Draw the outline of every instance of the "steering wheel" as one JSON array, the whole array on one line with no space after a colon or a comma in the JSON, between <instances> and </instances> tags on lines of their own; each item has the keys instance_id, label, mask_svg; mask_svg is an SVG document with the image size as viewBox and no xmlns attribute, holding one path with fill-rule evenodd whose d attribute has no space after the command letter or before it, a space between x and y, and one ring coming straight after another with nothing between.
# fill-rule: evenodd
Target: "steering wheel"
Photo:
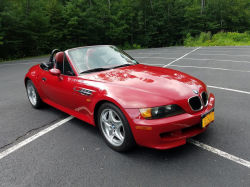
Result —
<instances>
[{"instance_id":1,"label":"steering wheel","mask_svg":"<svg viewBox=\"0 0 250 187\"><path fill-rule=\"evenodd\" d=\"M52 64L48 62L42 62L42 64L45 68L45 69L49 70L49 69L53 68Z\"/></svg>"},{"instance_id":2,"label":"steering wheel","mask_svg":"<svg viewBox=\"0 0 250 187\"><path fill-rule=\"evenodd\" d=\"M107 64L111 64L109 62L116 59L117 58L111 58L106 62L104 63Z\"/></svg>"}]
</instances>

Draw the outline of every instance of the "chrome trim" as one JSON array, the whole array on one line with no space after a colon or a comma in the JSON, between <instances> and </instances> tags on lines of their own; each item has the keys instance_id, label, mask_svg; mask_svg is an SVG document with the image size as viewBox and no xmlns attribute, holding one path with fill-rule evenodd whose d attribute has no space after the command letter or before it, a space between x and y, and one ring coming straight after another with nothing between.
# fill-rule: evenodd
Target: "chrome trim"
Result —
<instances>
[{"instance_id":1,"label":"chrome trim","mask_svg":"<svg viewBox=\"0 0 250 187\"><path fill-rule=\"evenodd\" d=\"M204 93L203 91L200 95L202 99L202 94L205 93L207 98L207 102L206 105L203 101L203 98L202 101L203 105L206 106L208 105L208 101L209 97L206 91L204 91Z\"/></svg>"},{"instance_id":2,"label":"chrome trim","mask_svg":"<svg viewBox=\"0 0 250 187\"><path fill-rule=\"evenodd\" d=\"M202 99L198 96L195 96L191 97L188 99L188 103L190 107L193 111L198 111L202 109L203 109L203 103ZM193 99L194 97L198 97L200 101L201 105L201 108L197 110L193 110L192 106L191 106L189 101L192 97Z\"/></svg>"},{"instance_id":3,"label":"chrome trim","mask_svg":"<svg viewBox=\"0 0 250 187\"><path fill-rule=\"evenodd\" d=\"M196 90L193 90L193 94L194 93L198 95L200 93Z\"/></svg>"},{"instance_id":4,"label":"chrome trim","mask_svg":"<svg viewBox=\"0 0 250 187\"><path fill-rule=\"evenodd\" d=\"M82 88L84 89L76 90L75 86L74 88L74 91L76 91L80 93L82 95L87 95L88 96L92 95L92 92L96 92L94 90L86 89Z\"/></svg>"}]
</instances>

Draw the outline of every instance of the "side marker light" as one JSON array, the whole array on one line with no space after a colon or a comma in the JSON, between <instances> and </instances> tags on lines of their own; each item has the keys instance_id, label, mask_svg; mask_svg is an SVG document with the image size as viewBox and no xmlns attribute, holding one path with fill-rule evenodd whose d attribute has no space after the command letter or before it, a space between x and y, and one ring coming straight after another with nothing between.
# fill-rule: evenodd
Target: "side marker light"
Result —
<instances>
[{"instance_id":1,"label":"side marker light","mask_svg":"<svg viewBox=\"0 0 250 187\"><path fill-rule=\"evenodd\" d=\"M139 130L152 130L152 127L140 126L136 126L135 128Z\"/></svg>"}]
</instances>

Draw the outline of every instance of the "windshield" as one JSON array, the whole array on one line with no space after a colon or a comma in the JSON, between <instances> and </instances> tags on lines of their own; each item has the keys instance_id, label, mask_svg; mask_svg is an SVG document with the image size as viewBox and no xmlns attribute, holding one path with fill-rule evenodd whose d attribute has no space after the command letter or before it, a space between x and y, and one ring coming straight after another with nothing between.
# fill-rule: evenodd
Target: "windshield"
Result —
<instances>
[{"instance_id":1,"label":"windshield","mask_svg":"<svg viewBox=\"0 0 250 187\"><path fill-rule=\"evenodd\" d=\"M69 54L70 58L77 68L80 73L85 72L92 72L94 71L89 71L87 70L95 69L99 68L97 69L103 68L103 70L105 70L117 67L117 66L128 65L138 64L138 62L116 46L95 46L91 47L86 47L73 49L69 50Z\"/></svg>"}]
</instances>

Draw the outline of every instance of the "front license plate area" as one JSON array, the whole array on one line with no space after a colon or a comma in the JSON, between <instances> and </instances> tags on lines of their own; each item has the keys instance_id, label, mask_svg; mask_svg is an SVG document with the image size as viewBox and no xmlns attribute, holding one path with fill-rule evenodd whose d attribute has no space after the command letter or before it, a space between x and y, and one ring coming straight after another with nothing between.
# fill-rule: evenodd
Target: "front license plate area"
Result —
<instances>
[{"instance_id":1,"label":"front license plate area","mask_svg":"<svg viewBox=\"0 0 250 187\"><path fill-rule=\"evenodd\" d=\"M214 121L214 109L211 110L207 113L202 115L201 118L201 127L204 128L213 121Z\"/></svg>"}]
</instances>

